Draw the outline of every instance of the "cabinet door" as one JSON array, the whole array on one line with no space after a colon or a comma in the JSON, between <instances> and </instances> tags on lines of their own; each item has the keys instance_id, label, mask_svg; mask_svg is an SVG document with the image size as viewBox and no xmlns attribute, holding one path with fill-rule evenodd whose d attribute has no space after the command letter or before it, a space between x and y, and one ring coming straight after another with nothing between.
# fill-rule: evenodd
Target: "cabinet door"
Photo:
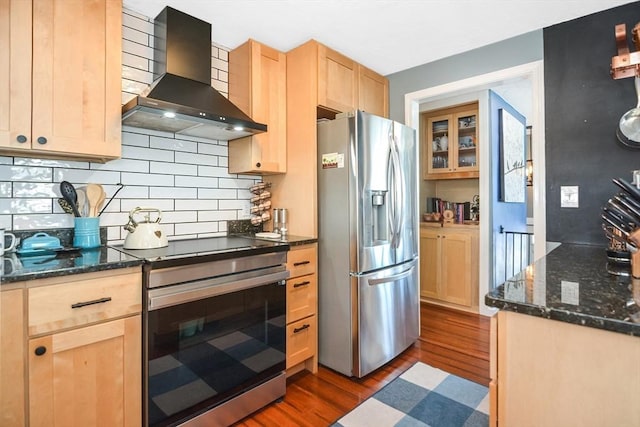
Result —
<instances>
[{"instance_id":1,"label":"cabinet door","mask_svg":"<svg viewBox=\"0 0 640 427\"><path fill-rule=\"evenodd\" d=\"M388 79L361 65L358 65L358 109L383 117L388 117Z\"/></svg>"},{"instance_id":2,"label":"cabinet door","mask_svg":"<svg viewBox=\"0 0 640 427\"><path fill-rule=\"evenodd\" d=\"M31 339L29 343L29 406L31 426L140 426L141 419L141 316L137 315L96 325Z\"/></svg>"},{"instance_id":3,"label":"cabinet door","mask_svg":"<svg viewBox=\"0 0 640 427\"><path fill-rule=\"evenodd\" d=\"M23 291L19 289L0 292L0 425L10 427L21 427L25 425L25 386L24 377L25 371L24 348L24 326Z\"/></svg>"},{"instance_id":4,"label":"cabinet door","mask_svg":"<svg viewBox=\"0 0 640 427\"><path fill-rule=\"evenodd\" d=\"M453 303L467 306L471 306L472 258L472 254L471 249L472 239L471 235L447 232L441 236L441 280L440 299Z\"/></svg>"},{"instance_id":5,"label":"cabinet door","mask_svg":"<svg viewBox=\"0 0 640 427\"><path fill-rule=\"evenodd\" d=\"M453 121L453 115L442 115L428 118L426 128L426 168L425 170L427 175L449 173L455 161L451 148L453 144L450 144L451 128L451 124Z\"/></svg>"},{"instance_id":6,"label":"cabinet door","mask_svg":"<svg viewBox=\"0 0 640 427\"><path fill-rule=\"evenodd\" d=\"M340 112L349 111L355 109L358 104L357 99L357 63L343 55L318 43L318 105Z\"/></svg>"},{"instance_id":7,"label":"cabinet door","mask_svg":"<svg viewBox=\"0 0 640 427\"><path fill-rule=\"evenodd\" d=\"M121 37L122 3L117 1L103 0L86 1L80 0L34 0L33 5L33 68L32 149L64 155L94 157L100 159L118 158L121 152Z\"/></svg>"},{"instance_id":8,"label":"cabinet door","mask_svg":"<svg viewBox=\"0 0 640 427\"><path fill-rule=\"evenodd\" d=\"M440 236L434 232L428 232L422 231L420 241L420 289L421 297L432 298L439 298L438 284L440 275Z\"/></svg>"},{"instance_id":9,"label":"cabinet door","mask_svg":"<svg viewBox=\"0 0 640 427\"><path fill-rule=\"evenodd\" d=\"M258 122L267 124L267 132L229 142L229 173L245 173L266 174L286 172L286 54L251 40L230 52L229 96L231 100L248 115Z\"/></svg>"},{"instance_id":10,"label":"cabinet door","mask_svg":"<svg viewBox=\"0 0 640 427\"><path fill-rule=\"evenodd\" d=\"M456 159L454 167L454 171L478 171L477 161L478 157L478 145L477 122L477 110L471 110L457 113L454 118L453 125L455 129L456 140L455 144L457 152Z\"/></svg>"},{"instance_id":11,"label":"cabinet door","mask_svg":"<svg viewBox=\"0 0 640 427\"><path fill-rule=\"evenodd\" d=\"M32 31L32 2L22 0L1 0L0 5L0 147L8 147L14 149L23 149L30 147L31 135L31 67Z\"/></svg>"}]
</instances>

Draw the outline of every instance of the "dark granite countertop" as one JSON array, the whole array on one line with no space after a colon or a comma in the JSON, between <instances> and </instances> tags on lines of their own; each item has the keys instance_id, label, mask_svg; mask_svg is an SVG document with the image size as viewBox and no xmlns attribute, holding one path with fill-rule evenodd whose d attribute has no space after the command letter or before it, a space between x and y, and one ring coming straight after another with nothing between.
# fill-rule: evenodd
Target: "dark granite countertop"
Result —
<instances>
[{"instance_id":1,"label":"dark granite countertop","mask_svg":"<svg viewBox=\"0 0 640 427\"><path fill-rule=\"evenodd\" d=\"M486 295L485 300L487 305L504 310L617 332L640 337L640 279L633 279L628 275L618 275L607 272L615 270L627 274L630 270L629 266L611 265L608 261L605 248L592 246L563 244L533 264Z\"/></svg>"},{"instance_id":2,"label":"dark granite countertop","mask_svg":"<svg viewBox=\"0 0 640 427\"><path fill-rule=\"evenodd\" d=\"M315 243L317 243L318 239L310 237L289 235L282 236L278 238L266 238L262 237L260 238L256 237L254 233L238 233L237 236L254 239L270 241L275 242L285 243L292 247Z\"/></svg>"},{"instance_id":3,"label":"dark granite countertop","mask_svg":"<svg viewBox=\"0 0 640 427\"><path fill-rule=\"evenodd\" d=\"M142 260L128 258L122 253L112 248L105 246L93 249L73 250L54 252L45 252L41 254L29 256L19 256L15 253L5 254L3 258L3 273L0 279L1 284L15 283L15 282L100 271L133 267L142 265Z\"/></svg>"}]
</instances>

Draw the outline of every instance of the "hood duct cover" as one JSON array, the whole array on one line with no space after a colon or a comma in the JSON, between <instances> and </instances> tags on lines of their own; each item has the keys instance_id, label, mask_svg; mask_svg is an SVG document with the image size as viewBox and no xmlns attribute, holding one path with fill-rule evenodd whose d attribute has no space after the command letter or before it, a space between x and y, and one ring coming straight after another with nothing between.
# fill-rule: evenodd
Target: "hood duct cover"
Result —
<instances>
[{"instance_id":1,"label":"hood duct cover","mask_svg":"<svg viewBox=\"0 0 640 427\"><path fill-rule=\"evenodd\" d=\"M211 86L211 25L203 21L166 6L154 20L154 81L147 92L136 97L122 106L122 125L218 140L231 140L267 131L267 125L255 122L231 102Z\"/></svg>"}]
</instances>

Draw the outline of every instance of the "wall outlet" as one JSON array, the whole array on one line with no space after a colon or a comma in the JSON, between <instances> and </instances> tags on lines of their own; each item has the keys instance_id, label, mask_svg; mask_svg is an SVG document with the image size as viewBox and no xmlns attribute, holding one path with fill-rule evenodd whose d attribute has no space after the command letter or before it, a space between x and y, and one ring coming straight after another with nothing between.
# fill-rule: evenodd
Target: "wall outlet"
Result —
<instances>
[{"instance_id":1,"label":"wall outlet","mask_svg":"<svg viewBox=\"0 0 640 427\"><path fill-rule=\"evenodd\" d=\"M579 186L561 186L561 208L579 208Z\"/></svg>"}]
</instances>

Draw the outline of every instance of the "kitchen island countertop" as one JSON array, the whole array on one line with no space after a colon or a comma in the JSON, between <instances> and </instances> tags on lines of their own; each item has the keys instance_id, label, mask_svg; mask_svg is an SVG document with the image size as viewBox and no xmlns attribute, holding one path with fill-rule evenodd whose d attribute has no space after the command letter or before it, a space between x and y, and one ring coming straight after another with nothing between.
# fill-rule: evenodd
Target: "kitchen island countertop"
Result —
<instances>
[{"instance_id":1,"label":"kitchen island countertop","mask_svg":"<svg viewBox=\"0 0 640 427\"><path fill-rule=\"evenodd\" d=\"M616 332L640 337L640 279L633 279L629 276L615 275L607 272L614 267L618 271L625 271L625 267L608 265L608 261L605 248L585 245L562 244L542 258L486 295L485 300L487 305L504 310ZM627 272L631 269L626 267Z\"/></svg>"}]
</instances>

